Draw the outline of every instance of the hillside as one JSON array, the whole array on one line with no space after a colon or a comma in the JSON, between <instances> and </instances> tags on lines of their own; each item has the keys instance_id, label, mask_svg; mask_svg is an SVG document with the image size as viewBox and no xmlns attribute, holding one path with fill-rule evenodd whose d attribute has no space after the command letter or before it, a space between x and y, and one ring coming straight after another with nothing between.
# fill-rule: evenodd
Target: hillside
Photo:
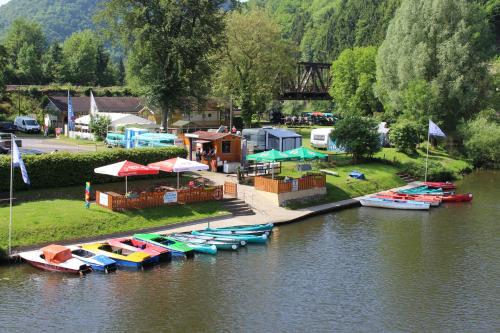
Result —
<instances>
[{"instance_id":1,"label":"hillside","mask_svg":"<svg viewBox=\"0 0 500 333\"><path fill-rule=\"evenodd\" d=\"M0 7L0 36L3 35L13 21L17 18L24 18L29 20L33 20L41 24L49 41L57 40L62 41L74 32L93 27L92 18L96 10L97 4L103 0L13 0Z\"/></svg>"}]
</instances>

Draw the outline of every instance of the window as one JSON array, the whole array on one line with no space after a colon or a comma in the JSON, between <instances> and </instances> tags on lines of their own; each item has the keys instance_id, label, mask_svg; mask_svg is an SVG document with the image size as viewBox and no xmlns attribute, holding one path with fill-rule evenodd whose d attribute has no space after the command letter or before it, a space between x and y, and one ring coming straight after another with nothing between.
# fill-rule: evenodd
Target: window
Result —
<instances>
[{"instance_id":1,"label":"window","mask_svg":"<svg viewBox=\"0 0 500 333\"><path fill-rule=\"evenodd\" d=\"M325 135L313 135L313 140L322 141L326 140L325 139Z\"/></svg>"},{"instance_id":2,"label":"window","mask_svg":"<svg viewBox=\"0 0 500 333\"><path fill-rule=\"evenodd\" d=\"M222 141L222 152L223 154L227 154L231 153L231 141Z\"/></svg>"}]
</instances>

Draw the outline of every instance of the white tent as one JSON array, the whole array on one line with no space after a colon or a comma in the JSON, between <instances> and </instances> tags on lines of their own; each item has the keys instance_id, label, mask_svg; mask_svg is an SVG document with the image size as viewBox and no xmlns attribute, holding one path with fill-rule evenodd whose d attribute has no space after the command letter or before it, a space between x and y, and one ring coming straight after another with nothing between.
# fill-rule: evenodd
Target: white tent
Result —
<instances>
[{"instance_id":1,"label":"white tent","mask_svg":"<svg viewBox=\"0 0 500 333\"><path fill-rule=\"evenodd\" d=\"M109 117L111 121L110 126L115 128L119 126L134 125L141 125L141 127L155 128L159 128L159 125L149 120L135 115L122 113L98 113L99 116L105 116ZM88 126L90 122L90 115L87 115L80 117L75 120L76 125L84 126Z\"/></svg>"}]
</instances>

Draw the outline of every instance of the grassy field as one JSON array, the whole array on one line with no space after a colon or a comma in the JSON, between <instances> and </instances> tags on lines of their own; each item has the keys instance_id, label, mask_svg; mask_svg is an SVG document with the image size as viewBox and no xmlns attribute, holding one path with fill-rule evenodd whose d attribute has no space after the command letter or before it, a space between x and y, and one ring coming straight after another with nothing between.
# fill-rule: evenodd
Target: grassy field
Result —
<instances>
[{"instance_id":1,"label":"grassy field","mask_svg":"<svg viewBox=\"0 0 500 333\"><path fill-rule=\"evenodd\" d=\"M315 172L321 169L326 169L337 172L338 176L326 175L327 185L327 194L323 199L319 200L315 199L314 202L302 202L299 204L293 204L288 207L294 209L325 203L333 202L359 196L376 192L404 185L405 183L401 178L397 176L398 169L393 166L375 162L362 164L337 166L336 167L328 166L324 163L313 166ZM296 171L296 163L292 162L284 162L281 176L300 177L301 172ZM354 170L361 172L365 174L367 180L359 180L349 177L348 174Z\"/></svg>"},{"instance_id":2,"label":"grassy field","mask_svg":"<svg viewBox=\"0 0 500 333\"><path fill-rule=\"evenodd\" d=\"M220 202L210 202L187 205L170 206L125 212L113 212L93 204L90 209L85 209L83 200L74 200L60 199L28 202L13 206L13 225L12 242L13 246L26 246L41 243L75 239L83 237L96 236L117 232L130 231L144 228L162 226L180 222L184 222L219 215L225 212ZM0 247L7 248L8 234L9 207L0 207Z\"/></svg>"}]
</instances>

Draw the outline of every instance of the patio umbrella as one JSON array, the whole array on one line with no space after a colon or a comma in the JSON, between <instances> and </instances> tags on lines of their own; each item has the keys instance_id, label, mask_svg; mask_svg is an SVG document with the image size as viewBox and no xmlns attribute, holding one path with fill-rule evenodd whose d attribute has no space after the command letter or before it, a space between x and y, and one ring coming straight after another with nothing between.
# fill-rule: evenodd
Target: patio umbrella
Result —
<instances>
[{"instance_id":1,"label":"patio umbrella","mask_svg":"<svg viewBox=\"0 0 500 333\"><path fill-rule=\"evenodd\" d=\"M157 174L160 172L156 169L153 169L146 166L125 160L125 161L120 162L93 169L95 173L103 174L120 177L125 177L125 184L126 194L128 191L128 176L133 176L146 175Z\"/></svg>"},{"instance_id":2,"label":"patio umbrella","mask_svg":"<svg viewBox=\"0 0 500 333\"><path fill-rule=\"evenodd\" d=\"M325 158L328 156L325 154L319 153L312 150L304 147L294 149L283 152L286 154L290 157L294 159L303 160L311 160Z\"/></svg>"},{"instance_id":3,"label":"patio umbrella","mask_svg":"<svg viewBox=\"0 0 500 333\"><path fill-rule=\"evenodd\" d=\"M177 188L179 188L179 173L189 171L197 171L208 170L209 166L195 161L191 161L186 159L177 157L178 158L174 158L158 162L148 164L148 167L166 172L177 172Z\"/></svg>"},{"instance_id":4,"label":"patio umbrella","mask_svg":"<svg viewBox=\"0 0 500 333\"><path fill-rule=\"evenodd\" d=\"M259 162L275 162L282 161L291 160L290 156L284 153L274 149L272 149L272 150L250 155L247 156L247 160L251 160ZM272 168L272 177L274 180L274 168Z\"/></svg>"}]
</instances>

